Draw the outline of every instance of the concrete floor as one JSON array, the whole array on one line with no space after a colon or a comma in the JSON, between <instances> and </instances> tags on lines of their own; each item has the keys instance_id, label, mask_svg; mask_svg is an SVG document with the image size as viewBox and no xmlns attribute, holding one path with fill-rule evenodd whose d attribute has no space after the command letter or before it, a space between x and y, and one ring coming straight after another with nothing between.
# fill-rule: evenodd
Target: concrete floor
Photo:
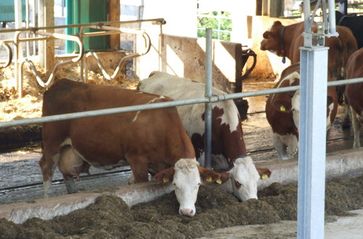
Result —
<instances>
[{"instance_id":1,"label":"concrete floor","mask_svg":"<svg viewBox=\"0 0 363 239\"><path fill-rule=\"evenodd\" d=\"M230 227L208 232L205 236L200 239L238 239L295 239L297 236L297 226L296 221L281 221L283 222L265 225L254 225ZM344 217L329 218L329 222L326 223L325 228L325 239L359 239L363 238L363 209L360 210L350 211L356 215Z\"/></svg>"},{"instance_id":2,"label":"concrete floor","mask_svg":"<svg viewBox=\"0 0 363 239\"><path fill-rule=\"evenodd\" d=\"M297 221L283 221L278 223L263 225L255 225L239 226L220 229L208 232L205 236L199 239L283 239L293 239L297 238ZM327 223L325 225L325 239L363 239L363 209L351 211L351 213L355 215L344 217L332 217L326 218ZM330 134L330 138L336 138L338 136L345 139L343 143L342 141L336 143L332 142L327 144L327 151L334 151L338 149L346 149L351 148L351 138L349 131L344 133L340 128L339 123ZM264 108L266 100L266 96L260 96L258 97L252 97L248 99L249 103L249 113L264 111ZM244 87L244 91L251 91L271 88L274 83L268 82L258 82L246 81ZM267 121L262 117L258 120L248 121L244 123L244 128L254 127L257 125L268 128Z\"/></svg>"}]
</instances>

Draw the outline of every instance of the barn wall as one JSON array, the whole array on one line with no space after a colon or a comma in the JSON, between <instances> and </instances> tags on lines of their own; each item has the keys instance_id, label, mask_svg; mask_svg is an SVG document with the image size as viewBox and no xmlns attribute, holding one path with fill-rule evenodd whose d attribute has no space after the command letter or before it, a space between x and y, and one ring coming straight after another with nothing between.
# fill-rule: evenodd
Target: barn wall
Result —
<instances>
[{"instance_id":1,"label":"barn wall","mask_svg":"<svg viewBox=\"0 0 363 239\"><path fill-rule=\"evenodd\" d=\"M160 55L157 52L155 48L147 55L139 59L139 67L136 68L141 71L138 74L141 79L145 78L149 75L151 71L157 70L167 72L178 76L192 79L197 81L204 82L205 76L205 69L204 65L205 59L205 39L201 39L168 35L163 34L159 36L158 46ZM213 41L212 45L213 53L213 67L212 69L214 86L230 93L232 90L230 82L235 82L236 78L238 78L242 69L240 62L241 58L241 44L228 42Z\"/></svg>"},{"instance_id":2,"label":"barn wall","mask_svg":"<svg viewBox=\"0 0 363 239\"><path fill-rule=\"evenodd\" d=\"M254 16L252 19L252 43L250 47L254 50L257 55L257 63L255 68L251 74L250 78L264 79L269 78L273 78L277 75L279 75L281 71L285 68L290 65L287 58L285 64L282 63L282 58L277 56L273 53L268 52L260 50L260 42L262 41L263 37L262 38L263 33L271 27L274 21L280 21L284 25L289 25L302 20L300 19L290 19L274 18L263 16Z\"/></svg>"}]
</instances>

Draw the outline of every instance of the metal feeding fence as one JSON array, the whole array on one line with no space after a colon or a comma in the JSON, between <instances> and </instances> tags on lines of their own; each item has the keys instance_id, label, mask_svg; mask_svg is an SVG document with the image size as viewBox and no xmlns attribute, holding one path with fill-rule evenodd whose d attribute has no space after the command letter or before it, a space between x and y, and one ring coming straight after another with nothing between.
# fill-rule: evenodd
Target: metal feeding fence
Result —
<instances>
[{"instance_id":1,"label":"metal feeding fence","mask_svg":"<svg viewBox=\"0 0 363 239\"><path fill-rule=\"evenodd\" d=\"M159 24L160 28L166 22L162 17L155 19L149 19L133 21L102 22L83 24L61 25L57 26L37 27L17 29L8 29L0 30L0 33L16 32L14 39L8 39L0 41L0 46L4 47L7 52L7 58L0 68L8 67L14 59L15 78L17 82L17 88L18 96L22 98L23 78L23 71L24 65L28 65L31 71L34 75L39 86L47 88L52 82L55 76L56 70L62 65L80 62L80 78L82 81L86 77L88 72L85 66L85 54L87 57L91 56L95 59L98 67L106 80L110 80L114 79L128 60L142 56L148 53L151 47L151 41L149 35L143 30L136 30L113 26L116 24L122 25L133 24L136 22L149 22ZM108 74L100 60L97 52L93 51L84 52L83 41L86 38L108 35L121 34L126 34L124 33L142 37L144 41L144 48L138 52L125 52L125 56L121 58L116 67L111 75ZM30 56L22 57L22 48L20 43L25 42L45 41L57 39L73 42L77 45L76 50L74 54L67 54L65 60L60 60L55 63L48 78L44 81L37 70L33 61L34 56ZM50 32L45 30L65 29L63 28L79 28L79 35L72 35ZM88 32L84 32L86 28L98 31ZM10 50L13 45L15 54ZM29 33L33 33L34 37L29 37ZM22 38L21 35L27 35Z\"/></svg>"},{"instance_id":2,"label":"metal feeding fence","mask_svg":"<svg viewBox=\"0 0 363 239\"><path fill-rule=\"evenodd\" d=\"M211 114L212 104L215 102L248 97L272 94L300 90L301 92L301 102L299 151L298 208L298 238L324 238L324 206L325 184L325 166L326 154L325 141L326 137L325 126L326 121L325 117L326 99L326 88L341 85L351 84L363 82L363 78L345 80L343 81L327 82L327 71L321 69L327 69L327 55L328 49L323 46L316 46L312 44L313 37L322 37L312 33L311 29L312 17L310 17L310 4L305 0L306 4L304 4L305 20L304 47L301 48L301 85L282 88L222 95L212 95L212 74L211 68L212 64L211 55L211 29L207 29L206 34L206 87L205 96L198 98L159 103L152 103L145 105L139 105L81 112L57 115L28 119L24 119L5 122L0 122L0 128L14 126L33 124L79 118L90 117L135 111L155 109L194 104L206 104L205 120L206 126L206 167L210 166L211 142ZM334 1L329 0L328 8L330 23L330 35L335 35L335 16L332 16L334 12ZM327 8L324 3L322 8ZM8 48L6 41L4 46Z\"/></svg>"}]
</instances>

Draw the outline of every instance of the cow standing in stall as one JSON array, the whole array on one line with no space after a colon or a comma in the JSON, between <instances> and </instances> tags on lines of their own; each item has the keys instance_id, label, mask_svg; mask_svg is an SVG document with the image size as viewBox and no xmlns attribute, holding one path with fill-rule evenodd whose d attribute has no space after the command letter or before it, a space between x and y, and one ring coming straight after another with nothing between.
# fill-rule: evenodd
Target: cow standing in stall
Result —
<instances>
[{"instance_id":1,"label":"cow standing in stall","mask_svg":"<svg viewBox=\"0 0 363 239\"><path fill-rule=\"evenodd\" d=\"M291 65L300 61L300 51L299 47L303 46L303 42L304 22L301 22L285 26L279 21L275 21L269 30L263 33L263 39L260 45L260 50L267 50L273 52L279 56L284 58L286 57L291 61ZM344 78L344 68L349 57L357 48L357 43L353 34L349 28L342 26L337 26L338 37L325 37L325 46L329 47L328 56L328 72L329 80L336 80ZM317 26L314 25L312 30L316 32Z\"/></svg>"},{"instance_id":2,"label":"cow standing in stall","mask_svg":"<svg viewBox=\"0 0 363 239\"><path fill-rule=\"evenodd\" d=\"M213 103L212 116L212 151L213 157L212 162L212 166L215 170L228 171L230 175L230 181L224 184L228 191L232 193L242 201L253 198L257 199L257 183L262 175L270 175L269 169L256 169L251 157L247 156L239 114L236 106L231 99L226 101ZM150 77L141 81L139 85L139 90L146 92L167 96L178 100L199 97L203 97L205 90L205 84L191 81L187 79L160 72L152 72ZM204 115L204 104L195 104L176 107L180 116L184 126L193 143L198 161L204 161L204 130L205 126ZM214 88L212 94L222 95L227 93Z\"/></svg>"},{"instance_id":3,"label":"cow standing in stall","mask_svg":"<svg viewBox=\"0 0 363 239\"><path fill-rule=\"evenodd\" d=\"M170 108L122 113L117 114L44 123L42 130L42 144L43 154L39 163L43 176L45 195L47 195L55 166L57 165L63 175L68 193L76 192L74 177L79 177L80 173L88 171L89 166L111 169L127 162L130 165L135 183L148 181L148 172L155 174L155 178L162 180L168 179L173 181L176 197L180 205L179 213L184 215L192 216L196 213L195 204L201 180L200 175L204 179L211 179L220 183L228 179L223 175L201 167L196 160L193 146L182 124L175 107ZM53 115L115 107L119 107L169 101L170 99L156 95L116 87L86 84L64 79L55 83L44 93L43 106L43 116Z\"/></svg>"},{"instance_id":4,"label":"cow standing in stall","mask_svg":"<svg viewBox=\"0 0 363 239\"><path fill-rule=\"evenodd\" d=\"M273 133L273 145L277 152L279 159L285 160L292 159L298 150L299 125L300 109L300 92L298 89L297 91L291 92L278 93L269 95L266 104L266 118L272 129ZM294 64L284 69L279 80L273 88L279 88L299 85L300 81L300 64ZM328 88L327 109L327 131L331 126L337 113L337 107L338 105L336 93L334 88Z\"/></svg>"},{"instance_id":5,"label":"cow standing in stall","mask_svg":"<svg viewBox=\"0 0 363 239\"><path fill-rule=\"evenodd\" d=\"M260 50L267 50L275 53L279 56L289 58L292 64L300 62L300 51L299 47L303 46L304 21L286 26L282 25L280 21L275 21L270 29L270 30L263 32L263 39L260 45ZM342 26L337 26L338 37L325 37L325 46L329 47L328 54L328 81L345 79L345 69L346 63L349 57L357 48L357 43L353 34L349 28ZM344 102L343 96L344 90L344 86L339 86L333 89L336 93L339 104L343 104ZM345 109L346 114L343 125L343 127L349 127L349 109ZM318 26L314 25L312 30L316 32Z\"/></svg>"},{"instance_id":6,"label":"cow standing in stall","mask_svg":"<svg viewBox=\"0 0 363 239\"><path fill-rule=\"evenodd\" d=\"M363 120L363 83L354 84L346 85L345 91L345 95L346 99L351 111L351 116L352 124L354 139L353 148L360 148L360 125ZM363 77L363 47L352 54L347 63L347 67L346 75L348 79Z\"/></svg>"}]
</instances>

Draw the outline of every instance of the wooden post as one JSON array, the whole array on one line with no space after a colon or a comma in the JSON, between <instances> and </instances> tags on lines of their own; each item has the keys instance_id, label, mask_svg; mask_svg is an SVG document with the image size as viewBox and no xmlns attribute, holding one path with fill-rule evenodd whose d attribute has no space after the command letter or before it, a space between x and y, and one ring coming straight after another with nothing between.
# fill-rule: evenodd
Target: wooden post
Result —
<instances>
[{"instance_id":1,"label":"wooden post","mask_svg":"<svg viewBox=\"0 0 363 239\"><path fill-rule=\"evenodd\" d=\"M109 21L120 21L120 1L118 0L109 0ZM120 49L120 35L111 35L109 39L110 43L110 45L109 43L111 49ZM116 24L115 26L117 27L118 25Z\"/></svg>"}]
</instances>

